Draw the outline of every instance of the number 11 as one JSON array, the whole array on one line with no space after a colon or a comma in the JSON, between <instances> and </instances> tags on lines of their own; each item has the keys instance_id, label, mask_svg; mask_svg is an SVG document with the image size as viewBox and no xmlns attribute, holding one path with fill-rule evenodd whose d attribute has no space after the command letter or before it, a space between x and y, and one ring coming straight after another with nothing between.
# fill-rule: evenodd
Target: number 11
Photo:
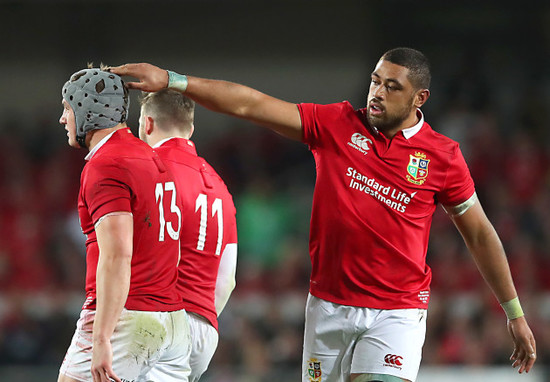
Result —
<instances>
[{"instance_id":1,"label":"number 11","mask_svg":"<svg viewBox=\"0 0 550 382\"><path fill-rule=\"evenodd\" d=\"M199 194L196 200L195 213L200 209L200 218L199 233L197 245L197 250L203 251L205 245L207 230L207 211L208 207L206 194ZM216 198L212 204L212 217L217 216L218 226L218 233L217 242L215 254L220 256L223 237L223 216L222 199Z\"/></svg>"}]
</instances>

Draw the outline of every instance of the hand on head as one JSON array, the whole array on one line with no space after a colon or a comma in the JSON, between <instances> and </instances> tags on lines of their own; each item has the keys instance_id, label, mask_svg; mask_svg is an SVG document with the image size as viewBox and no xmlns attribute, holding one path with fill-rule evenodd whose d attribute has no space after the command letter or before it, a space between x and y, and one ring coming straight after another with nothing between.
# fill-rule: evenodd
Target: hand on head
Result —
<instances>
[{"instance_id":1,"label":"hand on head","mask_svg":"<svg viewBox=\"0 0 550 382\"><path fill-rule=\"evenodd\" d=\"M154 92L166 88L168 84L168 72L165 70L153 65L146 63L132 63L130 64L125 64L120 66L107 68L107 70L121 76L129 76L137 78L140 82L126 82L126 86L130 89L135 89L148 92Z\"/></svg>"}]
</instances>

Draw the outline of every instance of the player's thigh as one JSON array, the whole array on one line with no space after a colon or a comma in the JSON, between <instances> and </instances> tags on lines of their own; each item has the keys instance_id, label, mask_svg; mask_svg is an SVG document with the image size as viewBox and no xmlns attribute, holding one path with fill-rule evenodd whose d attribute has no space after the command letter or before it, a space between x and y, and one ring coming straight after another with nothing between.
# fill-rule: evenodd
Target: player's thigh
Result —
<instances>
[{"instance_id":1,"label":"player's thigh","mask_svg":"<svg viewBox=\"0 0 550 382\"><path fill-rule=\"evenodd\" d=\"M202 375L207 369L216 350L219 338L218 332L204 317L192 313L188 313L191 338L191 351L190 360L191 374L189 378L190 382L198 381Z\"/></svg>"},{"instance_id":2,"label":"player's thigh","mask_svg":"<svg viewBox=\"0 0 550 382\"><path fill-rule=\"evenodd\" d=\"M354 322L355 308L334 304L310 295L307 300L302 367L302 382L315 382L319 381L328 382L345 382L349 381L355 334Z\"/></svg>"},{"instance_id":3,"label":"player's thigh","mask_svg":"<svg viewBox=\"0 0 550 382\"><path fill-rule=\"evenodd\" d=\"M385 310L381 311L375 323L358 340L355 346L351 368L351 374L369 374L393 376L405 380L414 381L418 373L421 359L422 349L425 340L427 311L422 309L401 309L397 310Z\"/></svg>"},{"instance_id":4,"label":"player's thigh","mask_svg":"<svg viewBox=\"0 0 550 382\"><path fill-rule=\"evenodd\" d=\"M112 363L113 370L118 377L128 380L134 380L148 371L158 360L165 349L170 338L172 329L171 323L167 318L167 312L153 312L131 311L123 309L110 340L113 354ZM60 369L60 374L83 382L92 381L91 370L93 325L95 318L95 310L83 310L77 323L77 327L71 343Z\"/></svg>"},{"instance_id":5,"label":"player's thigh","mask_svg":"<svg viewBox=\"0 0 550 382\"><path fill-rule=\"evenodd\" d=\"M91 371L93 324L95 316L95 311L89 310L82 310L76 324L76 328L69 346L60 368L58 381L82 381L84 382L92 380Z\"/></svg>"},{"instance_id":6,"label":"player's thigh","mask_svg":"<svg viewBox=\"0 0 550 382\"><path fill-rule=\"evenodd\" d=\"M173 312L165 312L166 316L166 326L167 330L166 334L167 342L155 360L145 374L140 374L136 382L152 381L173 382L186 382L189 380L190 370L189 360L191 351L191 346L188 316L184 310Z\"/></svg>"}]
</instances>

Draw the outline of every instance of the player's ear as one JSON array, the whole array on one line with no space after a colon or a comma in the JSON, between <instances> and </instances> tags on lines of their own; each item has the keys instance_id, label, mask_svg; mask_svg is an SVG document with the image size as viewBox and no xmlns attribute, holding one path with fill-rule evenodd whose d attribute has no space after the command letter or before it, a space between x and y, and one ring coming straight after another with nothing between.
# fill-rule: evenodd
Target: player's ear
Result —
<instances>
[{"instance_id":1,"label":"player's ear","mask_svg":"<svg viewBox=\"0 0 550 382\"><path fill-rule=\"evenodd\" d=\"M194 132L194 130L195 128L193 123L191 123L191 126L189 134L189 139L191 138Z\"/></svg>"},{"instance_id":2,"label":"player's ear","mask_svg":"<svg viewBox=\"0 0 550 382\"><path fill-rule=\"evenodd\" d=\"M148 116L146 116L145 121L145 131L146 135L151 135L154 129L155 125L154 119L152 117Z\"/></svg>"},{"instance_id":3,"label":"player's ear","mask_svg":"<svg viewBox=\"0 0 550 382\"><path fill-rule=\"evenodd\" d=\"M429 89L420 89L416 92L415 96L415 100L414 101L415 107L420 108L428 99L430 95L430 93Z\"/></svg>"}]
</instances>

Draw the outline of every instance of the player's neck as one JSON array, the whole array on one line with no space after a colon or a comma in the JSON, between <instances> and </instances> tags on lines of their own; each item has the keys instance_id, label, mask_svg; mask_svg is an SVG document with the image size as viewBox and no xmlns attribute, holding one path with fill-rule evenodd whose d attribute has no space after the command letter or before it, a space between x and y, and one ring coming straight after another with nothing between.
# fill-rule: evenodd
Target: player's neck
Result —
<instances>
[{"instance_id":1,"label":"player's neck","mask_svg":"<svg viewBox=\"0 0 550 382\"><path fill-rule=\"evenodd\" d=\"M410 115L397 126L396 127L385 130L381 130L381 131L384 136L390 140L398 133L403 130L406 129L410 128L414 126L420 121L420 117L417 114L417 113L415 108L415 112Z\"/></svg>"},{"instance_id":2,"label":"player's neck","mask_svg":"<svg viewBox=\"0 0 550 382\"><path fill-rule=\"evenodd\" d=\"M108 135L117 130L127 128L126 122L115 126L111 128L104 129L94 130L88 133L87 140L87 145L90 152L94 147L104 138Z\"/></svg>"},{"instance_id":3,"label":"player's neck","mask_svg":"<svg viewBox=\"0 0 550 382\"><path fill-rule=\"evenodd\" d=\"M147 141L152 147L156 146L159 142L163 142L172 138L180 138L188 140L190 137L187 135L176 132L169 132L171 133L159 134L152 134L148 137Z\"/></svg>"}]
</instances>

